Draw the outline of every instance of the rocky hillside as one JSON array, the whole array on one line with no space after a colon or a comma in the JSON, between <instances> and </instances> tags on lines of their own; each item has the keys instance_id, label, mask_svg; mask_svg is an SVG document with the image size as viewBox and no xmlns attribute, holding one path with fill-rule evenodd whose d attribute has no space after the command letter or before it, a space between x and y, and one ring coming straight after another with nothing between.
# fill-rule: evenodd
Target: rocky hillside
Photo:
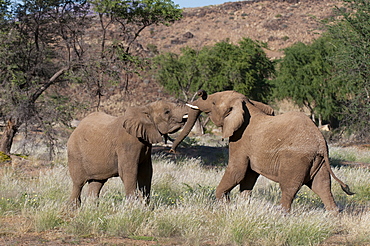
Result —
<instances>
[{"instance_id":1,"label":"rocky hillside","mask_svg":"<svg viewBox=\"0 0 370 246\"><path fill-rule=\"evenodd\" d=\"M272 60L283 56L282 49L298 42L308 43L319 36L322 32L319 21L331 17L333 8L340 2L331 0L285 0L271 0L257 1L248 1L230 2L222 4L196 8L185 8L183 12L183 18L169 26L156 26L145 29L138 41L146 49L150 46L157 48L159 52L179 52L182 47L188 46L197 49L228 39L235 44L244 37L266 42L269 48L266 52ZM106 111L121 111L127 103L134 104L141 104L161 98L170 98L157 83L149 78L144 78L131 83L128 89L128 94L118 90L115 95L104 102ZM122 103L117 103L118 98Z\"/></svg>"},{"instance_id":2,"label":"rocky hillside","mask_svg":"<svg viewBox=\"0 0 370 246\"><path fill-rule=\"evenodd\" d=\"M206 45L212 45L217 42L228 39L235 44L244 37L246 37L268 43L269 50L268 52L271 58L276 58L282 55L281 49L285 48L297 42L302 42L307 43L318 37L321 32L319 21L327 18L332 15L332 9L339 1L327 0L308 0L294 1L294 3L290 1L266 0L264 1L248 1L230 2L223 4L197 8L185 8L183 13L184 18L169 27L163 26L153 27L144 31L141 37L140 42L144 44L152 44L157 46L160 51L164 51L179 52L180 48L185 46L189 46L193 48L200 48Z\"/></svg>"}]
</instances>

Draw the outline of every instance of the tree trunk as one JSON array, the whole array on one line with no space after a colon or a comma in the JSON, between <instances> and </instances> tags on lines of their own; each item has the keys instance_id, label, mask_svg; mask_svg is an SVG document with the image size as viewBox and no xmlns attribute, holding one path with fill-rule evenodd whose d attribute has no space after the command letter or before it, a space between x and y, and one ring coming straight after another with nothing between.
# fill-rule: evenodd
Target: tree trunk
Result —
<instances>
[{"instance_id":1,"label":"tree trunk","mask_svg":"<svg viewBox=\"0 0 370 246\"><path fill-rule=\"evenodd\" d=\"M11 118L7 121L5 129L2 136L0 140L0 151L4 152L6 154L10 154L10 151L12 146L13 140L19 128L18 120L13 118Z\"/></svg>"},{"instance_id":2,"label":"tree trunk","mask_svg":"<svg viewBox=\"0 0 370 246\"><path fill-rule=\"evenodd\" d=\"M318 127L321 127L322 125L322 119L321 114L319 114L318 123Z\"/></svg>"}]
</instances>

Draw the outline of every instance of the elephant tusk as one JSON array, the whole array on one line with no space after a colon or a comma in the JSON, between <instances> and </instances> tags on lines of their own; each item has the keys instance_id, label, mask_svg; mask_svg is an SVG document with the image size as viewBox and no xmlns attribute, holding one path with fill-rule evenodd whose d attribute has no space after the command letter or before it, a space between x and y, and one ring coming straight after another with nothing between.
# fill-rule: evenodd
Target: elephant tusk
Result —
<instances>
[{"instance_id":1,"label":"elephant tusk","mask_svg":"<svg viewBox=\"0 0 370 246\"><path fill-rule=\"evenodd\" d=\"M188 114L185 114L183 117L183 119L187 119L188 118Z\"/></svg>"},{"instance_id":2,"label":"elephant tusk","mask_svg":"<svg viewBox=\"0 0 370 246\"><path fill-rule=\"evenodd\" d=\"M199 110L199 107L192 105L187 103L186 105L193 109Z\"/></svg>"}]
</instances>

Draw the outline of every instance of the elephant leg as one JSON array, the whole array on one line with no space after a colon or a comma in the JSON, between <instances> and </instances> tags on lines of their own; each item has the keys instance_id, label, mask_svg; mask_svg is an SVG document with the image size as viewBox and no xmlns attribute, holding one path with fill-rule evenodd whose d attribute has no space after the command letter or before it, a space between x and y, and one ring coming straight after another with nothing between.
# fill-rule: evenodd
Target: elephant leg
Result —
<instances>
[{"instance_id":1,"label":"elephant leg","mask_svg":"<svg viewBox=\"0 0 370 246\"><path fill-rule=\"evenodd\" d=\"M299 184L295 184L290 186L280 185L282 193L281 196L281 205L284 211L289 212L290 212L292 203L295 196L301 187L301 185Z\"/></svg>"},{"instance_id":2,"label":"elephant leg","mask_svg":"<svg viewBox=\"0 0 370 246\"><path fill-rule=\"evenodd\" d=\"M151 188L151 184L153 172L152 162L150 157L149 156L148 160L143 163L139 166L138 175L138 186L139 190L142 194L144 198L149 200Z\"/></svg>"},{"instance_id":3,"label":"elephant leg","mask_svg":"<svg viewBox=\"0 0 370 246\"><path fill-rule=\"evenodd\" d=\"M103 186L107 180L107 179L103 180L95 180L89 181L89 185L88 186L89 188L88 195L94 198L98 198L101 190Z\"/></svg>"},{"instance_id":4,"label":"elephant leg","mask_svg":"<svg viewBox=\"0 0 370 246\"><path fill-rule=\"evenodd\" d=\"M248 198L251 194L251 192L260 174L259 174L249 168L248 169L245 176L240 183L240 192L242 197Z\"/></svg>"},{"instance_id":5,"label":"elephant leg","mask_svg":"<svg viewBox=\"0 0 370 246\"><path fill-rule=\"evenodd\" d=\"M226 198L226 200L229 200L229 194L232 189L242 181L245 177L247 168L249 163L249 159L247 158L238 158L238 160L229 161L229 163L221 180L219 184L216 189L216 198L219 199ZM244 182L243 185L244 187Z\"/></svg>"},{"instance_id":6,"label":"elephant leg","mask_svg":"<svg viewBox=\"0 0 370 246\"><path fill-rule=\"evenodd\" d=\"M325 165L323 165L310 182L306 184L306 185L314 191L321 199L324 204L327 211L333 211L333 212L338 214L339 210L334 200L331 190L331 178L330 174Z\"/></svg>"},{"instance_id":7,"label":"elephant leg","mask_svg":"<svg viewBox=\"0 0 370 246\"><path fill-rule=\"evenodd\" d=\"M69 149L68 151L68 163L69 173L72 180L72 190L71 195L69 199L69 201L73 207L79 207L81 204L81 192L83 187L86 183L86 174L82 168L81 167L82 163L81 154L79 153L73 154Z\"/></svg>"},{"instance_id":8,"label":"elephant leg","mask_svg":"<svg viewBox=\"0 0 370 246\"><path fill-rule=\"evenodd\" d=\"M137 196L136 192L137 186L137 173L125 173L124 176L121 176L121 173L120 176L124 184L125 189L126 197L130 198L135 197Z\"/></svg>"},{"instance_id":9,"label":"elephant leg","mask_svg":"<svg viewBox=\"0 0 370 246\"><path fill-rule=\"evenodd\" d=\"M280 162L279 179L279 184L282 192L281 197L281 206L286 212L290 212L292 203L295 196L303 184L309 170L310 164L306 158L302 157L301 159L294 159L300 164L292 165L292 160L288 159L284 159L284 160ZM288 163L290 165L285 165Z\"/></svg>"},{"instance_id":10,"label":"elephant leg","mask_svg":"<svg viewBox=\"0 0 370 246\"><path fill-rule=\"evenodd\" d=\"M131 162L126 163L123 165L119 165L119 176L123 182L124 184L126 196L128 198L132 197L136 197L137 182L138 168L138 162L135 163L130 161Z\"/></svg>"},{"instance_id":11,"label":"elephant leg","mask_svg":"<svg viewBox=\"0 0 370 246\"><path fill-rule=\"evenodd\" d=\"M77 182L73 181L73 183L72 192L69 200L72 205L78 207L81 205L81 193L82 189L86 182L85 181L81 182Z\"/></svg>"},{"instance_id":12,"label":"elephant leg","mask_svg":"<svg viewBox=\"0 0 370 246\"><path fill-rule=\"evenodd\" d=\"M142 155L144 155L146 148L140 144L139 146L135 144L130 146L130 148L121 150L118 153L119 158L118 161L118 173L120 177L124 184L126 196L128 198L137 198L138 177L139 169L139 165L145 160Z\"/></svg>"}]
</instances>

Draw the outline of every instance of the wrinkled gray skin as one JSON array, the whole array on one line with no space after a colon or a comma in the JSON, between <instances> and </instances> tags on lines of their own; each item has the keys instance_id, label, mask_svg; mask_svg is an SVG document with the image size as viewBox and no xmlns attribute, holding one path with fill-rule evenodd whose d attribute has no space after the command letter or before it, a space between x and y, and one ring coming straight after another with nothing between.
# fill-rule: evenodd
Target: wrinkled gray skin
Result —
<instances>
[{"instance_id":1,"label":"wrinkled gray skin","mask_svg":"<svg viewBox=\"0 0 370 246\"><path fill-rule=\"evenodd\" d=\"M273 117L273 109L268 105L250 100L243 95L234 91L225 91L209 95L203 90L198 92L200 98L188 105L192 108L189 112L189 118L183 130L172 146L173 153L177 146L189 132L201 111L209 114L210 118L218 127L222 127L223 138L229 138L229 161L225 173L216 190L216 198L228 197L229 192L236 186L240 185L240 192L246 196L253 188L260 174L272 180L279 183L282 192L281 203L282 207L286 212L290 211L292 202L296 194L302 185L306 185L314 191L322 200L327 210L331 210L337 213L338 209L334 201L331 191L331 176L339 182L345 192L350 195L352 194L347 186L335 176L330 167L328 156L328 148L324 138L316 126L305 114L298 112L291 112Z\"/></svg>"},{"instance_id":2,"label":"wrinkled gray skin","mask_svg":"<svg viewBox=\"0 0 370 246\"><path fill-rule=\"evenodd\" d=\"M83 119L71 135L67 143L68 153L68 162L69 170L73 183L73 187L70 201L78 206L81 202L81 190L86 183L89 183L89 194L94 197L98 197L101 189L104 184L109 178L119 176L122 180L125 186L126 196L134 196L138 187L144 198L149 198L151 187L152 174L153 170L152 167L151 154L152 144L160 142L169 134L177 131L185 124L189 108L184 105L180 106L176 104L162 101L158 101L141 107L131 107L127 109L123 116L119 117L111 116L101 112L93 113Z\"/></svg>"}]
</instances>

